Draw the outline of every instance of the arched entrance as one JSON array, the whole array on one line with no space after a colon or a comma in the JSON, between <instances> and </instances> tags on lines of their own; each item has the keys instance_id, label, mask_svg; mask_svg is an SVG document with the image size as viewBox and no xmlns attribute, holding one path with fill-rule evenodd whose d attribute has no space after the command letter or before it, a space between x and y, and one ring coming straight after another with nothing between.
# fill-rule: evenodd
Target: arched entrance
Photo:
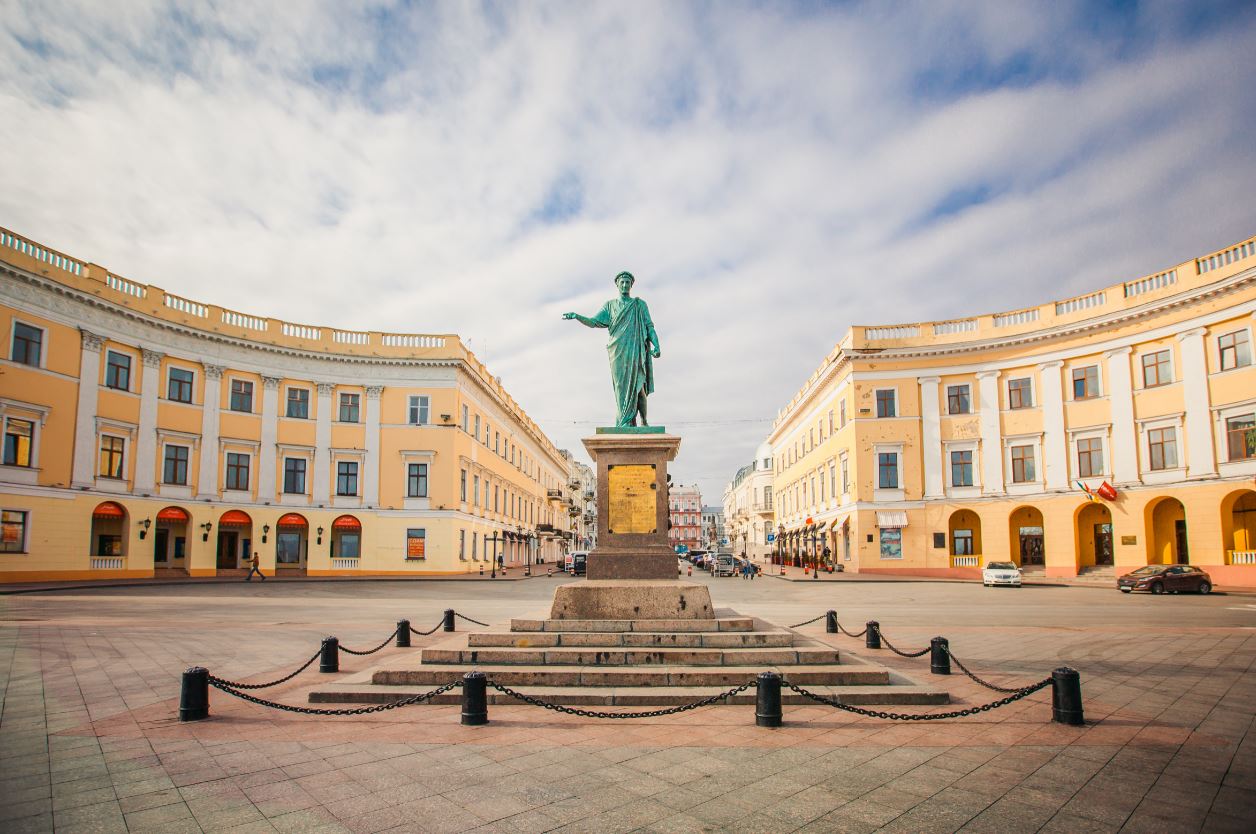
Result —
<instances>
[{"instance_id":1,"label":"arched entrance","mask_svg":"<svg viewBox=\"0 0 1256 834\"><path fill-rule=\"evenodd\" d=\"M218 524L216 567L220 569L235 569L245 567L251 562L252 552L252 520L248 514L239 510L229 510L220 517Z\"/></svg>"},{"instance_id":2,"label":"arched entrance","mask_svg":"<svg viewBox=\"0 0 1256 834\"><path fill-rule=\"evenodd\" d=\"M957 511L951 515L948 524L949 538L951 545L951 567L980 567L982 548L980 519L974 511L965 509Z\"/></svg>"},{"instance_id":3,"label":"arched entrance","mask_svg":"<svg viewBox=\"0 0 1256 834\"><path fill-rule=\"evenodd\" d=\"M360 558L361 546L361 523L356 517L349 515L342 515L333 521L330 554L334 567L356 567Z\"/></svg>"},{"instance_id":4,"label":"arched entrance","mask_svg":"<svg viewBox=\"0 0 1256 834\"><path fill-rule=\"evenodd\" d=\"M1177 498L1164 497L1151 502L1146 510L1147 518L1148 564L1189 564L1187 528L1184 506Z\"/></svg>"},{"instance_id":5,"label":"arched entrance","mask_svg":"<svg viewBox=\"0 0 1256 834\"><path fill-rule=\"evenodd\" d=\"M308 551L308 521L299 513L287 513L279 518L276 525L276 571L299 571L305 568Z\"/></svg>"},{"instance_id":6,"label":"arched entrance","mask_svg":"<svg viewBox=\"0 0 1256 834\"><path fill-rule=\"evenodd\" d=\"M1256 565L1256 490L1240 490L1226 496L1221 503L1222 548L1225 553L1226 564L1237 565Z\"/></svg>"},{"instance_id":7,"label":"arched entrance","mask_svg":"<svg viewBox=\"0 0 1256 834\"><path fill-rule=\"evenodd\" d=\"M110 501L100 503L93 511L91 529L91 568L96 569L123 569L126 550L128 517L125 509L118 503Z\"/></svg>"},{"instance_id":8,"label":"arched entrance","mask_svg":"<svg viewBox=\"0 0 1256 834\"><path fill-rule=\"evenodd\" d=\"M156 524L153 534L154 569L167 569L186 570L186 553L188 537L187 533L190 517L186 510L178 507L165 507L157 513Z\"/></svg>"},{"instance_id":9,"label":"arched entrance","mask_svg":"<svg viewBox=\"0 0 1256 834\"><path fill-rule=\"evenodd\" d=\"M1097 502L1088 502L1080 507L1075 517L1077 552L1077 565L1081 567L1113 565L1113 547L1112 520L1110 508L1106 504Z\"/></svg>"},{"instance_id":10,"label":"arched entrance","mask_svg":"<svg viewBox=\"0 0 1256 834\"><path fill-rule=\"evenodd\" d=\"M1043 516L1038 508L1031 506L1022 506L1013 511L1009 517L1009 551L1014 562L1021 565L1045 565L1045 549Z\"/></svg>"}]
</instances>

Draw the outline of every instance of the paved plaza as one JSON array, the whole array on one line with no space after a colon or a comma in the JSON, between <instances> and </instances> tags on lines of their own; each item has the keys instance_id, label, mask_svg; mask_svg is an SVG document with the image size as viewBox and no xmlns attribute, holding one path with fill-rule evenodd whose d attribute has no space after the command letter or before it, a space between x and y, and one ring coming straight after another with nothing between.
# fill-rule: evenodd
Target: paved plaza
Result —
<instances>
[{"instance_id":1,"label":"paved plaza","mask_svg":"<svg viewBox=\"0 0 1256 834\"><path fill-rule=\"evenodd\" d=\"M492 706L486 727L462 727L457 706L415 706L367 716L327 718L268 710L211 690L211 720L180 724L176 715L180 671L196 663L229 680L265 681L300 666L330 633L353 649L377 645L403 616L426 630L447 607L492 624L545 610L559 579L540 577L518 582L246 583L87 590L0 597L0 831L56 831L783 832L1249 831L1256 804L1256 596L1128 596L1105 590L1063 587L985 589L971 584L916 582L799 583L708 578L716 604L787 626L834 608L852 631L875 618L896 646L915 649L940 633L969 668L1002 685L1032 683L1065 663L1081 670L1087 726L1051 724L1050 690L978 716L937 722L893 722L850 715L824 706L786 706L783 729L756 728L752 707L710 707L664 718L611 721L560 715L529 706ZM799 631L929 684L928 663L864 649L863 641L823 633L823 621ZM952 706L894 708L921 713L984 703L1001 697L956 674L944 680ZM261 695L301 705L310 689L331 679L314 668ZM342 655L342 674L352 674L408 650L389 647L369 659Z\"/></svg>"}]
</instances>

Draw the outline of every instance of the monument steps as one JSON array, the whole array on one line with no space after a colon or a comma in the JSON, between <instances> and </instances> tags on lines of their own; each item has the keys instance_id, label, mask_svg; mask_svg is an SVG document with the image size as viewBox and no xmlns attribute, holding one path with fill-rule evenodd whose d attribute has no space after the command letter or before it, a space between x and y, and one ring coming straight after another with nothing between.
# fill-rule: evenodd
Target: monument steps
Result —
<instances>
[{"instance_id":1,"label":"monument steps","mask_svg":"<svg viewBox=\"0 0 1256 834\"><path fill-rule=\"evenodd\" d=\"M439 686L461 678L473 669L506 686L616 687L621 686L656 687L730 687L739 685L763 671L774 671L801 685L889 685L888 670L861 664L822 664L812 665L760 664L742 667L677 665L673 666L555 666L434 664L424 663L409 669L378 670L371 676L371 682L379 685Z\"/></svg>"},{"instance_id":2,"label":"monument steps","mask_svg":"<svg viewBox=\"0 0 1256 834\"><path fill-rule=\"evenodd\" d=\"M468 646L472 648L552 648L567 647L590 648L690 648L713 649L748 648L780 648L794 645L795 634L785 630L747 632L602 632L592 633L570 632L544 632L520 633L505 631L472 632L468 634Z\"/></svg>"},{"instance_id":3,"label":"monument steps","mask_svg":"<svg viewBox=\"0 0 1256 834\"><path fill-rule=\"evenodd\" d=\"M523 633L546 632L618 633L635 632L670 633L705 632L750 632L755 630L755 621L752 617L726 616L706 619L511 619L510 631Z\"/></svg>"},{"instance_id":4,"label":"monument steps","mask_svg":"<svg viewBox=\"0 0 1256 834\"><path fill-rule=\"evenodd\" d=\"M473 648L467 647L429 648L422 650L422 663L427 664L495 664L541 666L593 665L598 666L766 666L812 664L835 664L840 662L837 650L816 645L812 647L747 647L725 648L648 647L634 648L601 646L540 648L503 647L499 648Z\"/></svg>"}]
</instances>

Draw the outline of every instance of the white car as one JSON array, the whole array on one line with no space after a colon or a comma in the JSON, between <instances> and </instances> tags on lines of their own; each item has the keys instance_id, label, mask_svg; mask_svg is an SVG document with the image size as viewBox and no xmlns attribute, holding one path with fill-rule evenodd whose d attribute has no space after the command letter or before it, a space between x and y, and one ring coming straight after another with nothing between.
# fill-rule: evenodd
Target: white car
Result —
<instances>
[{"instance_id":1,"label":"white car","mask_svg":"<svg viewBox=\"0 0 1256 834\"><path fill-rule=\"evenodd\" d=\"M983 585L987 587L1001 585L1018 587L1022 586L1022 575L1020 569L1013 562L990 562L985 567L982 574Z\"/></svg>"}]
</instances>

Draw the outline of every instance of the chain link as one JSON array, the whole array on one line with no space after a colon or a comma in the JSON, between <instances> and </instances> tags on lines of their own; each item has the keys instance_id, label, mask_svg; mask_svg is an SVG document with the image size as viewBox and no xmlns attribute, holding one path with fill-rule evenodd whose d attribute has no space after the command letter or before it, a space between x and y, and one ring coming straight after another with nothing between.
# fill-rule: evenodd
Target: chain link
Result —
<instances>
[{"instance_id":1,"label":"chain link","mask_svg":"<svg viewBox=\"0 0 1256 834\"><path fill-rule=\"evenodd\" d=\"M931 721L976 715L1020 700L1052 684L1052 678L1047 678L1037 683L1017 690L1012 695L983 705L945 713L906 714L864 709L841 703L837 699L811 692L786 680L782 680L782 685L807 698L855 714L887 720L904 721Z\"/></svg>"},{"instance_id":2,"label":"chain link","mask_svg":"<svg viewBox=\"0 0 1256 834\"><path fill-rule=\"evenodd\" d=\"M249 684L223 680L211 676L211 680L218 680L224 684L232 687L236 689L249 690L253 690L267 688L275 686L290 680L306 669L316 660L321 656L321 647L311 658L300 667L288 675L277 680L265 683L255 684Z\"/></svg>"},{"instance_id":3,"label":"chain link","mask_svg":"<svg viewBox=\"0 0 1256 834\"><path fill-rule=\"evenodd\" d=\"M965 667L961 661L950 652L949 647L944 645L944 649L952 662L959 668L961 672L978 684L982 686L997 692L1010 693L1018 692L1019 688L1007 688L998 686L990 683L980 678Z\"/></svg>"},{"instance_id":4,"label":"chain link","mask_svg":"<svg viewBox=\"0 0 1256 834\"><path fill-rule=\"evenodd\" d=\"M211 675L208 677L209 684L222 691L242 699L262 706L300 714L332 716L360 715L390 710L423 702L463 685L461 679L452 682L429 692L392 702L364 707L339 709L325 709L284 704L255 697L232 687L228 682Z\"/></svg>"},{"instance_id":5,"label":"chain link","mask_svg":"<svg viewBox=\"0 0 1256 834\"><path fill-rule=\"evenodd\" d=\"M811 620L810 620L790 626L788 628L797 628L812 624L824 618L827 615L823 614Z\"/></svg>"},{"instance_id":6,"label":"chain link","mask_svg":"<svg viewBox=\"0 0 1256 834\"><path fill-rule=\"evenodd\" d=\"M861 638L865 636L869 628L866 625L865 629L857 633L853 633L847 630L837 621L837 627L841 633L853 638Z\"/></svg>"},{"instance_id":7,"label":"chain link","mask_svg":"<svg viewBox=\"0 0 1256 834\"><path fill-rule=\"evenodd\" d=\"M621 713L597 711L574 708L552 703L520 692L489 679L487 685L511 697L529 704L562 713L591 718L626 719L657 717L676 714L703 707L712 705L722 700L757 686L757 678L739 686L695 702L659 710Z\"/></svg>"},{"instance_id":8,"label":"chain link","mask_svg":"<svg viewBox=\"0 0 1256 834\"><path fill-rule=\"evenodd\" d=\"M371 655L381 650L391 642L398 635L398 629L395 629L382 643L372 649L361 651L354 650L339 644L339 650L348 654L360 656Z\"/></svg>"},{"instance_id":9,"label":"chain link","mask_svg":"<svg viewBox=\"0 0 1256 834\"><path fill-rule=\"evenodd\" d=\"M423 636L428 636L434 633L443 626L443 620L428 631L420 631L412 627L411 625L410 630L414 635Z\"/></svg>"},{"instance_id":10,"label":"chain link","mask_svg":"<svg viewBox=\"0 0 1256 834\"><path fill-rule=\"evenodd\" d=\"M918 658L930 652L931 647L927 647L917 652L905 652L897 648L886 639L878 626L877 631L882 643L893 652L901 657L910 658Z\"/></svg>"},{"instance_id":11,"label":"chain link","mask_svg":"<svg viewBox=\"0 0 1256 834\"><path fill-rule=\"evenodd\" d=\"M455 616L461 619L474 624L484 627L488 627L489 624L481 622L465 616L459 613L455 612Z\"/></svg>"}]
</instances>

